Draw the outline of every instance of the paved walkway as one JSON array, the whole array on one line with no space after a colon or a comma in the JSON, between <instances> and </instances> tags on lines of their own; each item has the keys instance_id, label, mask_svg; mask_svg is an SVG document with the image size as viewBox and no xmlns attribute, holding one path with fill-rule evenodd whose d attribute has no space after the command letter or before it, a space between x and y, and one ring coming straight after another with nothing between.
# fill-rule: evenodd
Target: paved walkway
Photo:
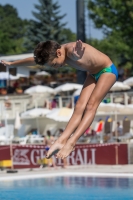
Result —
<instances>
[{"instance_id":1,"label":"paved walkway","mask_svg":"<svg viewBox=\"0 0 133 200\"><path fill-rule=\"evenodd\" d=\"M54 168L50 168L46 167L46 168L31 169L27 169L17 170L17 172L15 173L7 173L7 170L0 171L0 181L5 180L7 180L29 178L45 177L52 176L59 176L70 175L70 176L74 175L79 176L83 175L90 176L126 176L133 177L133 165L93 165L83 166L77 165L79 166L70 166L64 169L65 168L57 167L56 169Z\"/></svg>"}]
</instances>

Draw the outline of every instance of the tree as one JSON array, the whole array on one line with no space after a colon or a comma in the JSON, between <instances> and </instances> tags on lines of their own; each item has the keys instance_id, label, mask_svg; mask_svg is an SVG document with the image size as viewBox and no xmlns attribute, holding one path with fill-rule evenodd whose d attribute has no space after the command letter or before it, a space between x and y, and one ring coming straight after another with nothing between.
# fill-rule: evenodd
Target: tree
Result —
<instances>
[{"instance_id":1,"label":"tree","mask_svg":"<svg viewBox=\"0 0 133 200\"><path fill-rule=\"evenodd\" d=\"M91 39L87 39L86 42L102 52L109 56L113 61L116 65L120 65L119 64L121 61L121 56L122 52L125 52L125 55L128 56L126 53L128 50L128 46L123 43L124 42L120 40L120 39L109 36L101 40L96 39L92 38Z\"/></svg>"},{"instance_id":2,"label":"tree","mask_svg":"<svg viewBox=\"0 0 133 200\"><path fill-rule=\"evenodd\" d=\"M41 41L50 40L55 40L61 43L65 42L66 38L66 36L62 34L62 31L66 24L67 23L61 23L61 20L65 17L65 13L64 15L59 15L60 9L59 11L60 5L59 7L58 2L53 3L53 1L51 0L38 0L40 4L36 5L35 3L35 6L36 12L33 11L32 13L35 19L33 20L31 20L30 24L27 28L26 36L25 41L25 47L30 51L32 51L35 46Z\"/></svg>"},{"instance_id":3,"label":"tree","mask_svg":"<svg viewBox=\"0 0 133 200\"><path fill-rule=\"evenodd\" d=\"M132 48L133 40L133 36L132 38L133 32L133 0L108 0L110 1L102 0L89 0L88 7L90 11L90 16L94 22L95 26L98 28L102 28L111 48L114 44L114 49L117 55L119 51L119 55L120 63L123 63L123 59L124 60L128 62L130 61L133 66L133 46Z\"/></svg>"},{"instance_id":4,"label":"tree","mask_svg":"<svg viewBox=\"0 0 133 200\"><path fill-rule=\"evenodd\" d=\"M27 20L23 20L19 18L17 11L13 6L7 4L7 5L4 6L0 5L0 54L12 54L21 53L25 50L24 49L22 45L24 33L25 25L29 23L28 22Z\"/></svg>"},{"instance_id":5,"label":"tree","mask_svg":"<svg viewBox=\"0 0 133 200\"><path fill-rule=\"evenodd\" d=\"M70 29L66 28L64 29L63 29L61 33L66 36L66 42L75 42L77 37L75 32L74 34Z\"/></svg>"}]
</instances>

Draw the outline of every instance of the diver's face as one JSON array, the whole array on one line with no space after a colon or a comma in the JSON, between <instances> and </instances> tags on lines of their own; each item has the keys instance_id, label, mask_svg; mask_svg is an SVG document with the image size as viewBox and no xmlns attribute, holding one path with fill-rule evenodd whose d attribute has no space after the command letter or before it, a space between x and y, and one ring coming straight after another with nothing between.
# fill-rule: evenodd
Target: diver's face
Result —
<instances>
[{"instance_id":1,"label":"diver's face","mask_svg":"<svg viewBox=\"0 0 133 200\"><path fill-rule=\"evenodd\" d=\"M61 68L65 63L65 52L61 49L57 49L57 57L56 57L51 61L48 62L47 65L56 69Z\"/></svg>"}]
</instances>

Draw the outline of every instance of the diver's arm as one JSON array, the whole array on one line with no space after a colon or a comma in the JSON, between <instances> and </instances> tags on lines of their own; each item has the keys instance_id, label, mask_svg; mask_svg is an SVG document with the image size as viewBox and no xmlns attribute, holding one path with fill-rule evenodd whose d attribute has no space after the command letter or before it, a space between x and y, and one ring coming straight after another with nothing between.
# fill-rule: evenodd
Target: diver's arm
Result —
<instances>
[{"instance_id":1,"label":"diver's arm","mask_svg":"<svg viewBox=\"0 0 133 200\"><path fill-rule=\"evenodd\" d=\"M6 66L21 66L19 65L23 66L21 65L26 66L31 66L36 64L34 60L34 57L28 57L30 58L21 59L23 60L18 60L10 62L4 60L0 60L2 61L0 62Z\"/></svg>"}]
</instances>

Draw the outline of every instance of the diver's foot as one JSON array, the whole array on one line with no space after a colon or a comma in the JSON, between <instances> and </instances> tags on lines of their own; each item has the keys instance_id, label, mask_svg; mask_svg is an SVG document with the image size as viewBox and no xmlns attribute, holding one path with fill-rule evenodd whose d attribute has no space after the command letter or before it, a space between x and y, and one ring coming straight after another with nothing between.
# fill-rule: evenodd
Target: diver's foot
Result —
<instances>
[{"instance_id":1,"label":"diver's foot","mask_svg":"<svg viewBox=\"0 0 133 200\"><path fill-rule=\"evenodd\" d=\"M48 159L54 155L57 154L60 149L61 151L61 149L66 143L67 142L63 140L63 142L61 139L57 139L53 145L52 145L47 153L46 158Z\"/></svg>"},{"instance_id":2,"label":"diver's foot","mask_svg":"<svg viewBox=\"0 0 133 200\"><path fill-rule=\"evenodd\" d=\"M57 152L57 158L63 159L67 157L69 154L75 150L75 144L70 141L70 138L65 145L60 149L62 150L59 150L58 154Z\"/></svg>"}]
</instances>

